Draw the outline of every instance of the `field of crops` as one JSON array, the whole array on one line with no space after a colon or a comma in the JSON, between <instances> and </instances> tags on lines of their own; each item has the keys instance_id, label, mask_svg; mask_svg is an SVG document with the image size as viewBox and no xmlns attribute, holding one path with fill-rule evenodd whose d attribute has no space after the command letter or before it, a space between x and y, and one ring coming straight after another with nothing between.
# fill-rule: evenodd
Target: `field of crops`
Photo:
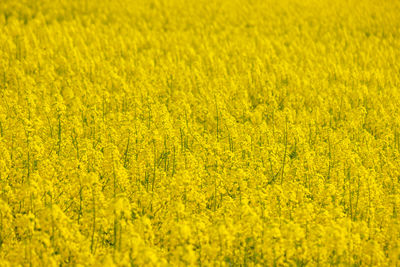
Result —
<instances>
[{"instance_id":1,"label":"field of crops","mask_svg":"<svg viewBox=\"0 0 400 267\"><path fill-rule=\"evenodd\" d=\"M136 0L0 0L0 266L337 266L400 266L400 2L392 0Z\"/></svg>"}]
</instances>

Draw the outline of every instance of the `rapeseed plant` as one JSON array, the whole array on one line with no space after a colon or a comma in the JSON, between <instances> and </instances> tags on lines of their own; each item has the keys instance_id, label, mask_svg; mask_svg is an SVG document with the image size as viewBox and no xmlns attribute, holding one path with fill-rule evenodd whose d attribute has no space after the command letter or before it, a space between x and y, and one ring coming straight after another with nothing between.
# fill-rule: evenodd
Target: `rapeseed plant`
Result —
<instances>
[{"instance_id":1,"label":"rapeseed plant","mask_svg":"<svg viewBox=\"0 0 400 267\"><path fill-rule=\"evenodd\" d=\"M395 1L238 0L194 1L167 0L101 1L2 0L0 8L0 266L280 266L364 266L395 266L400 264L400 226L398 216L400 208L400 126L399 122L400 48L400 4Z\"/></svg>"}]
</instances>

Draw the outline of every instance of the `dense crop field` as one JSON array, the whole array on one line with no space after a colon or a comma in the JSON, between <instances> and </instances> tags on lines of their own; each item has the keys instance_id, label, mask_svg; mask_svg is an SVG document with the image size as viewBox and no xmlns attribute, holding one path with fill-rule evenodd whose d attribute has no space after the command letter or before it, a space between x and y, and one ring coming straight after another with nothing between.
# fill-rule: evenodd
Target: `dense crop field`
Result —
<instances>
[{"instance_id":1,"label":"dense crop field","mask_svg":"<svg viewBox=\"0 0 400 267\"><path fill-rule=\"evenodd\" d=\"M400 2L393 0L188 0L0 0L0 266L326 266L400 266Z\"/></svg>"}]
</instances>

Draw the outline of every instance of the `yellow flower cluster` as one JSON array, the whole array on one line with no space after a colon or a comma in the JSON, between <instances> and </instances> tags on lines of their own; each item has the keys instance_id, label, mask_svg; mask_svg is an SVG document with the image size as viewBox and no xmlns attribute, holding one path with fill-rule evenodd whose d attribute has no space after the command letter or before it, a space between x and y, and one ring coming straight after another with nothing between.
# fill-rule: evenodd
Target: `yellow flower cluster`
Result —
<instances>
[{"instance_id":1,"label":"yellow flower cluster","mask_svg":"<svg viewBox=\"0 0 400 267\"><path fill-rule=\"evenodd\" d=\"M400 2L393 0L119 0L0 0L0 266L378 266L400 266Z\"/></svg>"}]
</instances>

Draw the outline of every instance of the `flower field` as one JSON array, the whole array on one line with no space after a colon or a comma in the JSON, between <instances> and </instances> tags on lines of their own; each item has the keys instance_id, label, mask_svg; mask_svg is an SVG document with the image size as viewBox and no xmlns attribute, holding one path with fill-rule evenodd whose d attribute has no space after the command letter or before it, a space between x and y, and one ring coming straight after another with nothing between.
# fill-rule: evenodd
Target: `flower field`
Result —
<instances>
[{"instance_id":1,"label":"flower field","mask_svg":"<svg viewBox=\"0 0 400 267\"><path fill-rule=\"evenodd\" d=\"M393 0L125 0L1 0L0 6L0 266L400 266L400 2Z\"/></svg>"}]
</instances>

